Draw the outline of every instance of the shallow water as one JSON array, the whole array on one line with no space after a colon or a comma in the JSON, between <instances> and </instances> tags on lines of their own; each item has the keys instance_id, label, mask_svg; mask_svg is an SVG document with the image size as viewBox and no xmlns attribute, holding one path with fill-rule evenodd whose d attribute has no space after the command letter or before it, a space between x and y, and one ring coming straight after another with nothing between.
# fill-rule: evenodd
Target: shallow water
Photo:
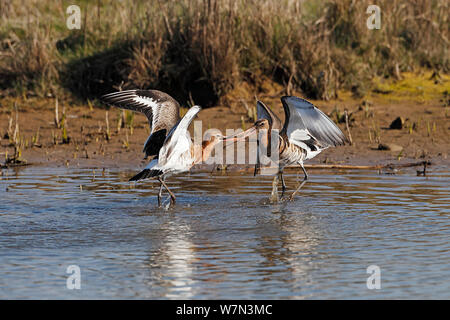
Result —
<instances>
[{"instance_id":1,"label":"shallow water","mask_svg":"<svg viewBox=\"0 0 450 320\"><path fill-rule=\"evenodd\" d=\"M168 211L156 208L157 183L151 182L131 184L126 181L134 172L129 171L30 167L17 170L3 170L0 183L0 298L73 298L232 299L313 299L322 298L345 299L372 298L450 298L450 172L433 172L427 177L416 177L414 171L393 175L380 175L375 172L310 172L310 180L295 201L274 205L266 203L271 187L271 178L237 174L225 176L201 173L170 178L168 183L177 196L177 207ZM78 265L81 271L81 290L69 290L66 286L68 265ZM369 265L377 265L381 271L381 289L369 290L366 284ZM291 189L296 183L296 174L286 174L286 182Z\"/></svg>"}]
</instances>

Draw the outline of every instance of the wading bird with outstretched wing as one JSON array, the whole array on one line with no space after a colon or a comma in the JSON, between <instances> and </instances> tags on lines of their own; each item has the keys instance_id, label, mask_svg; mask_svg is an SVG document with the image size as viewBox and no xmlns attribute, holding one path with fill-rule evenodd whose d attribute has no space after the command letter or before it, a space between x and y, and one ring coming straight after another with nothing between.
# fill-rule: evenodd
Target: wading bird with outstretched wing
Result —
<instances>
[{"instance_id":1,"label":"wading bird with outstretched wing","mask_svg":"<svg viewBox=\"0 0 450 320\"><path fill-rule=\"evenodd\" d=\"M285 121L283 127L279 118L269 109L262 102L258 101L257 106L257 111L258 119L252 127L235 137L240 140L255 133L259 136L259 131L266 130L267 134L263 134L261 141L269 146L266 150L270 150L272 142L277 144L275 150L278 150L278 172L274 177L271 200L274 201L279 201L277 189L279 179L281 179L282 185L282 197L286 189L283 177L283 171L284 167L297 164L301 166L304 174L304 178L297 188L290 196L291 201L294 197L307 181L308 177L307 173L303 165L303 161L311 159L327 148L337 146L344 145L347 139L340 129L321 111L311 103L303 99L293 96L284 96L281 99L285 115ZM278 137L278 141L271 141L272 134L272 130L280 130ZM256 164L255 173L259 165Z\"/></svg>"},{"instance_id":2,"label":"wading bird with outstretched wing","mask_svg":"<svg viewBox=\"0 0 450 320\"><path fill-rule=\"evenodd\" d=\"M159 152L158 157L152 160L145 169L130 179L130 181L136 181L152 177L157 178L160 183L160 187L158 195L158 206L161 206L162 186L168 191L171 201L171 205L175 204L176 199L174 194L170 190L164 180L171 175L188 171L196 164L200 163L207 160L215 146L222 141L227 141L221 134L212 135L209 141L203 141L201 145L194 145L189 134L188 127L194 118L201 109L199 106L192 106L184 116L179 123L174 126L167 136Z\"/></svg>"},{"instance_id":3,"label":"wading bird with outstretched wing","mask_svg":"<svg viewBox=\"0 0 450 320\"><path fill-rule=\"evenodd\" d=\"M160 183L160 187L158 195L158 206L161 206L162 188L164 187L170 195L170 205L175 204L176 198L165 182L165 179L171 175L188 171L196 164L206 161L214 148L219 142L226 141L225 137L219 134L212 135L208 141L203 141L201 145L194 145L189 134L188 128L193 119L201 109L198 105L190 108L181 120L179 120L179 106L178 102L167 94L156 90L127 90L129 91L117 92L103 96L102 100L107 103L121 108L133 110L141 112L147 115L151 128L151 133L145 144L144 149L145 155L154 157L147 166L139 173L130 179L130 181L136 181L151 178L156 178Z\"/></svg>"}]
</instances>

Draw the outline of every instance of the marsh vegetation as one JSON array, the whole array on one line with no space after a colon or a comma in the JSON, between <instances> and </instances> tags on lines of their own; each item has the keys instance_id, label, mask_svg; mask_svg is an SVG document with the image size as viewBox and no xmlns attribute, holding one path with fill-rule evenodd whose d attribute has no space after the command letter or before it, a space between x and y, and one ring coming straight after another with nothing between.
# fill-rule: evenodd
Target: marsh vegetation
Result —
<instances>
[{"instance_id":1,"label":"marsh vegetation","mask_svg":"<svg viewBox=\"0 0 450 320\"><path fill-rule=\"evenodd\" d=\"M379 30L369 30L366 25L368 1L335 0L331 1L229 1L223 0L141 1L121 0L76 1L81 9L82 19L80 31L66 28L67 8L74 1L24 1L4 0L1 5L0 44L0 87L4 93L19 95L36 94L44 97L64 95L84 99L95 99L101 94L122 88L158 88L168 92L186 104L195 102L205 106L212 106L231 89L242 81L250 83L257 92L265 79L280 83L286 92L300 91L306 97L317 99L332 99L337 97L340 89L350 90L355 97L361 97L374 88L374 80L387 78L400 79L403 72L413 72L424 68L433 71L439 81L440 73L448 73L450 64L448 48L449 30L449 3L444 0L429 1L421 0L381 1L383 27Z\"/></svg>"}]
</instances>

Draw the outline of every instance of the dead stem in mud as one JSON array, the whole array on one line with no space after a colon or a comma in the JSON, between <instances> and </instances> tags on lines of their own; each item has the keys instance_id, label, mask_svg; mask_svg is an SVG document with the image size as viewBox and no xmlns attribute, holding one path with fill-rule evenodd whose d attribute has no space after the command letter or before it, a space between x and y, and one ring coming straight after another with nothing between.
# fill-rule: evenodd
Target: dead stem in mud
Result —
<instances>
[{"instance_id":1,"label":"dead stem in mud","mask_svg":"<svg viewBox=\"0 0 450 320\"><path fill-rule=\"evenodd\" d=\"M149 134L148 122L144 115L125 113L112 109L117 116L115 130L111 130L110 111L100 108L88 108L82 105L75 105L58 100L59 107L63 106L63 116L58 117L60 129L55 122L55 99L30 99L24 100L0 100L3 105L10 105L10 109L0 113L0 151L6 158L27 160L33 163L40 164L80 166L125 167L137 167L144 165L142 147ZM437 164L449 164L448 153L450 149L448 120L445 116L445 108L436 101L428 103L383 103L374 99L370 103L355 100L323 102L312 101L322 110L336 120L343 131L351 131L353 145L329 149L307 164L373 166L385 165L389 163L397 163L401 164L431 160ZM203 110L199 115L199 119L210 128L213 125L224 133L227 128L249 128L254 120L253 111L251 115L239 99L237 102ZM278 98L264 100L283 120L283 111ZM392 122L399 117L404 117L404 125L399 129L390 129ZM254 105L248 98L247 105ZM347 117L341 110L347 109Z\"/></svg>"}]
</instances>

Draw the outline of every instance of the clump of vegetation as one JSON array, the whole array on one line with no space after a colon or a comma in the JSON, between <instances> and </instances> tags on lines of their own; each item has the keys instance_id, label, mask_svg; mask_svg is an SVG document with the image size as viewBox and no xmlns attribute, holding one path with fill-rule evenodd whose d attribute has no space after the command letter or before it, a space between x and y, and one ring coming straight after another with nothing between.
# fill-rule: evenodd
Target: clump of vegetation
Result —
<instances>
[{"instance_id":1,"label":"clump of vegetation","mask_svg":"<svg viewBox=\"0 0 450 320\"><path fill-rule=\"evenodd\" d=\"M130 134L132 135L134 130L134 125L133 127L134 119L134 113L128 110L125 110L125 122L126 128L130 130Z\"/></svg>"},{"instance_id":2,"label":"clump of vegetation","mask_svg":"<svg viewBox=\"0 0 450 320\"><path fill-rule=\"evenodd\" d=\"M258 84L262 77L281 83L288 94L298 90L310 98L327 99L336 97L340 89L350 90L355 97L362 97L373 87L372 78L389 78L400 80L403 72L412 72L420 68L429 69L434 74L433 81L441 81L441 74L449 71L448 41L449 37L448 1L403 0L394 2L383 1L380 5L382 13L380 30L369 30L366 25L369 1L327 0L319 2L310 0L302 1L272 0L261 2L213 0L149 1L121 1L105 0L93 2L85 1L79 2L82 18L80 30L69 30L66 26L66 8L73 3L69 1L40 1L31 6L24 6L19 2L5 0L2 4L2 18L0 24L0 89L15 95L34 94L42 96L69 94L88 101L113 90L135 88L158 88L168 92L184 103L193 101L204 106L212 105L241 80Z\"/></svg>"},{"instance_id":3,"label":"clump of vegetation","mask_svg":"<svg viewBox=\"0 0 450 320\"><path fill-rule=\"evenodd\" d=\"M106 111L105 114L105 137L106 141L110 141L111 137L111 134L109 124L109 118L108 111Z\"/></svg>"},{"instance_id":4,"label":"clump of vegetation","mask_svg":"<svg viewBox=\"0 0 450 320\"><path fill-rule=\"evenodd\" d=\"M12 130L13 125L13 121L12 110L11 110L8 123L9 123L8 129L6 135L5 133L5 138L9 139L9 145L14 148L14 153L10 156L6 151L5 156L5 165L9 165L22 164L26 163L26 160L22 159L22 151L24 147L24 142L21 136L20 132L20 128L18 118L19 120L19 115L18 111L17 104L14 104L15 115L14 120L14 130Z\"/></svg>"},{"instance_id":5,"label":"clump of vegetation","mask_svg":"<svg viewBox=\"0 0 450 320\"><path fill-rule=\"evenodd\" d=\"M64 107L60 123L61 135L62 139L61 142L62 144L66 144L70 143L70 137L68 136L67 129L67 117L65 112L65 108Z\"/></svg>"}]
</instances>

